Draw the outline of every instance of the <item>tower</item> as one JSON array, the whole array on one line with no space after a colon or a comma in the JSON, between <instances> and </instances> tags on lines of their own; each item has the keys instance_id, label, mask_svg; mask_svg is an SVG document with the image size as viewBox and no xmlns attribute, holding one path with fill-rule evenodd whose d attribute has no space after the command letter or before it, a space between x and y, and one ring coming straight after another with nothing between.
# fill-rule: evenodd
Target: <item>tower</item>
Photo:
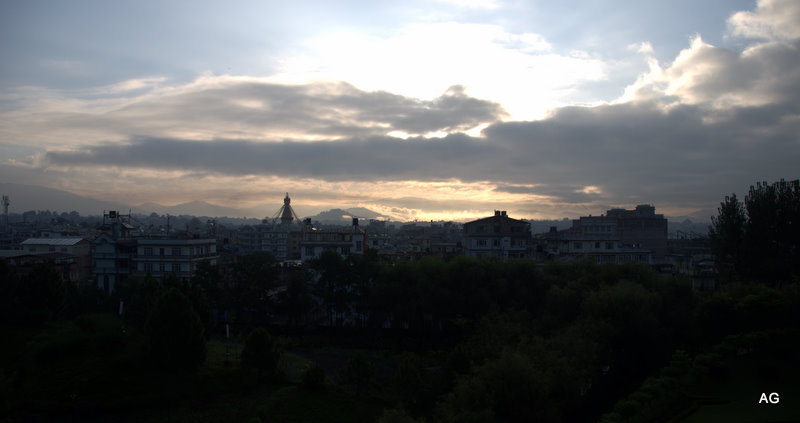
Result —
<instances>
[{"instance_id":1,"label":"tower","mask_svg":"<svg viewBox=\"0 0 800 423\"><path fill-rule=\"evenodd\" d=\"M281 217L281 222L284 224L291 224L294 219L294 212L290 204L291 201L287 191L284 201L284 204L282 208Z\"/></svg>"},{"instance_id":2,"label":"tower","mask_svg":"<svg viewBox=\"0 0 800 423\"><path fill-rule=\"evenodd\" d=\"M295 219L300 220L294 211L290 204L291 200L287 192L283 202L284 203L273 217L273 221L279 217L282 224L289 226Z\"/></svg>"}]
</instances>

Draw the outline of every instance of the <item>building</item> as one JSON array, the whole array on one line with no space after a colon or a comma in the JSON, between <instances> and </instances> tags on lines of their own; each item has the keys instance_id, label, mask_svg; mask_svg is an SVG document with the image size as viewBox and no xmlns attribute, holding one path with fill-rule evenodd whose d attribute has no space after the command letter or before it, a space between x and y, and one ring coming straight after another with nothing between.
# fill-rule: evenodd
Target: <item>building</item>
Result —
<instances>
[{"instance_id":1,"label":"building","mask_svg":"<svg viewBox=\"0 0 800 423\"><path fill-rule=\"evenodd\" d=\"M496 211L493 216L488 217L465 223L463 227L463 247L465 255L473 257L496 256L504 259L530 257L531 238L530 223L522 220L513 219L508 216L506 211Z\"/></svg>"},{"instance_id":2,"label":"building","mask_svg":"<svg viewBox=\"0 0 800 423\"><path fill-rule=\"evenodd\" d=\"M91 275L91 244L87 239L78 237L70 237L66 238L56 237L44 237L40 238L31 238L27 239L21 243L22 250L25 254L32 255L48 255L48 261L59 266L64 280L83 283L89 280Z\"/></svg>"},{"instance_id":3,"label":"building","mask_svg":"<svg viewBox=\"0 0 800 423\"><path fill-rule=\"evenodd\" d=\"M183 278L189 278L193 276L200 262L207 261L211 264L216 264L218 257L215 238L132 237L137 228L131 224L130 215L122 215L114 210L104 214L104 221L100 229L104 232L91 242L92 275L98 287L108 295L114 290L116 285L134 275L143 276L149 275L159 279L171 275Z\"/></svg>"},{"instance_id":4,"label":"building","mask_svg":"<svg viewBox=\"0 0 800 423\"><path fill-rule=\"evenodd\" d=\"M343 228L335 230L321 230L311 227L310 219L307 219L300 243L301 260L304 261L320 257L323 251L334 251L343 256L351 254L356 254L363 255L367 248L367 236L365 231L359 228L357 218L353 218L353 224L351 228Z\"/></svg>"},{"instance_id":5,"label":"building","mask_svg":"<svg viewBox=\"0 0 800 423\"><path fill-rule=\"evenodd\" d=\"M170 275L174 275L181 278L189 278L193 276L200 262L207 261L214 266L219 257L216 250L216 240L212 238L200 239L183 239L166 238L162 239L136 239L136 253L133 259L134 273L144 275L150 275L157 278L161 278Z\"/></svg>"},{"instance_id":6,"label":"building","mask_svg":"<svg viewBox=\"0 0 800 423\"><path fill-rule=\"evenodd\" d=\"M612 209L599 216L586 216L573 220L572 225L569 229L558 231L553 227L550 231L539 236L543 246L543 254L549 258L570 259L593 258L599 263L626 263L631 262L655 265L664 261L667 250L667 221L662 214L655 214L655 208L650 205L638 205L634 210Z\"/></svg>"},{"instance_id":7,"label":"building","mask_svg":"<svg viewBox=\"0 0 800 423\"><path fill-rule=\"evenodd\" d=\"M98 286L107 296L113 291L118 283L124 281L133 273L135 268L133 262L136 252L136 240L131 237L136 228L131 222L131 214L123 215L117 211L104 212L103 221L99 229L103 232L91 242L92 276Z\"/></svg>"}]
</instances>

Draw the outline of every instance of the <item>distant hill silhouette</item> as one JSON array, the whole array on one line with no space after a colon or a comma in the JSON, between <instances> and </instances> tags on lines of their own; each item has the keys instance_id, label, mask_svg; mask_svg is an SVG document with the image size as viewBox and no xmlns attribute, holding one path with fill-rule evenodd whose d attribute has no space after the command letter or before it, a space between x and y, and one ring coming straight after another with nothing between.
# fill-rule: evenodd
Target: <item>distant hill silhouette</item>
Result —
<instances>
[{"instance_id":1,"label":"distant hill silhouette","mask_svg":"<svg viewBox=\"0 0 800 423\"><path fill-rule=\"evenodd\" d=\"M94 198L77 195L66 191L38 186L22 184L6 183L0 183L0 194L10 196L9 213L20 213L33 210L45 210L61 212L76 211L84 216L95 215L102 215L105 210L113 210L126 211L132 207L116 202L99 200Z\"/></svg>"},{"instance_id":2,"label":"distant hill silhouette","mask_svg":"<svg viewBox=\"0 0 800 423\"><path fill-rule=\"evenodd\" d=\"M353 216L362 219L389 219L389 217L363 207L355 207L353 208L344 209L336 208L321 212L313 216L309 216L313 222L319 222L327 224L351 224Z\"/></svg>"}]
</instances>

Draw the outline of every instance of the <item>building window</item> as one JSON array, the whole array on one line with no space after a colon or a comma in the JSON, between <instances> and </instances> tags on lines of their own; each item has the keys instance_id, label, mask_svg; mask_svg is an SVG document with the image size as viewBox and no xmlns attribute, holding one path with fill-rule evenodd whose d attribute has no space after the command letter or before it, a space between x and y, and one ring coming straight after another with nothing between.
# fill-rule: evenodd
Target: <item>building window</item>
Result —
<instances>
[{"instance_id":1,"label":"building window","mask_svg":"<svg viewBox=\"0 0 800 423\"><path fill-rule=\"evenodd\" d=\"M164 263L160 263L159 266L159 272L161 273L165 273L166 269L165 265Z\"/></svg>"},{"instance_id":2,"label":"building window","mask_svg":"<svg viewBox=\"0 0 800 423\"><path fill-rule=\"evenodd\" d=\"M357 252L361 252L362 250L362 242L363 241L360 240L356 241L356 250Z\"/></svg>"},{"instance_id":3,"label":"building window","mask_svg":"<svg viewBox=\"0 0 800 423\"><path fill-rule=\"evenodd\" d=\"M314 248L312 247L306 247L305 250L305 254L308 256L313 256L314 254Z\"/></svg>"},{"instance_id":4,"label":"building window","mask_svg":"<svg viewBox=\"0 0 800 423\"><path fill-rule=\"evenodd\" d=\"M613 242L606 242L606 249L613 249L614 247L614 246Z\"/></svg>"},{"instance_id":5,"label":"building window","mask_svg":"<svg viewBox=\"0 0 800 423\"><path fill-rule=\"evenodd\" d=\"M147 273L152 273L153 269L152 263L144 263L144 271ZM151 251L151 256L152 254L152 249Z\"/></svg>"},{"instance_id":6,"label":"building window","mask_svg":"<svg viewBox=\"0 0 800 423\"><path fill-rule=\"evenodd\" d=\"M341 250L341 254L345 255L350 253L350 248L348 247L342 247Z\"/></svg>"},{"instance_id":7,"label":"building window","mask_svg":"<svg viewBox=\"0 0 800 423\"><path fill-rule=\"evenodd\" d=\"M172 248L172 256L180 256L181 254L181 248L179 248L175 247L177 248Z\"/></svg>"},{"instance_id":8,"label":"building window","mask_svg":"<svg viewBox=\"0 0 800 423\"><path fill-rule=\"evenodd\" d=\"M595 248L598 249L600 248L600 244L602 243L599 242L595 242Z\"/></svg>"},{"instance_id":9,"label":"building window","mask_svg":"<svg viewBox=\"0 0 800 423\"><path fill-rule=\"evenodd\" d=\"M144 251L144 256L153 256L153 249L150 247L145 247L143 251Z\"/></svg>"},{"instance_id":10,"label":"building window","mask_svg":"<svg viewBox=\"0 0 800 423\"><path fill-rule=\"evenodd\" d=\"M577 249L582 249L582 243L580 242L575 242L574 244L574 248Z\"/></svg>"},{"instance_id":11,"label":"building window","mask_svg":"<svg viewBox=\"0 0 800 423\"><path fill-rule=\"evenodd\" d=\"M480 247L484 247L488 244L487 243L485 239L481 239L477 240L477 245Z\"/></svg>"}]
</instances>

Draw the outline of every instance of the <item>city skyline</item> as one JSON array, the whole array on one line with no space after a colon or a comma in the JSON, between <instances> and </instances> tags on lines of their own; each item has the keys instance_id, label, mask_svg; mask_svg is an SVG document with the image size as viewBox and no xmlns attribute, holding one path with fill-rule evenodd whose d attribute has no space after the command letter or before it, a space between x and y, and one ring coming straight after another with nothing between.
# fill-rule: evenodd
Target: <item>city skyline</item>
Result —
<instances>
[{"instance_id":1,"label":"city skyline","mask_svg":"<svg viewBox=\"0 0 800 423\"><path fill-rule=\"evenodd\" d=\"M268 214L287 190L312 210L364 207L397 220L470 220L501 209L518 218L545 219L587 215L612 208L654 203L666 216L710 215L727 193L742 194L758 180L797 179L800 69L800 4L789 1L673 3L621 6L585 1L556 6L538 2L469 1L411 2L400 5L304 2L289 6L266 2L137 4L7 2L2 5L0 59L0 182L37 185L134 205L150 202L172 205L200 200L239 209L264 208Z\"/></svg>"}]
</instances>

